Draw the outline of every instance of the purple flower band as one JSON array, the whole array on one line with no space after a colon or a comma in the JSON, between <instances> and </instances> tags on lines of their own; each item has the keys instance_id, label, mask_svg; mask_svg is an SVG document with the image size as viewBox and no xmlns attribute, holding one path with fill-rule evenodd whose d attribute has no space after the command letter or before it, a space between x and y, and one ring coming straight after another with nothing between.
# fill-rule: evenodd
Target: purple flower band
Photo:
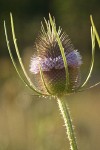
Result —
<instances>
[{"instance_id":1,"label":"purple flower band","mask_svg":"<svg viewBox=\"0 0 100 150\"><path fill-rule=\"evenodd\" d=\"M37 74L39 73L39 69L40 67L38 66L41 66L42 71L50 71L52 69L60 69L64 68L64 65L63 60L61 55L57 57L53 58L49 57L50 58L44 57L46 58L42 58L38 56L36 56L34 55L31 60L30 67L30 72L34 73L32 74ZM82 59L80 53L76 50L74 50L69 53L67 54L65 51L65 55L67 60L68 66L73 67L80 67L80 66L82 63Z\"/></svg>"}]
</instances>

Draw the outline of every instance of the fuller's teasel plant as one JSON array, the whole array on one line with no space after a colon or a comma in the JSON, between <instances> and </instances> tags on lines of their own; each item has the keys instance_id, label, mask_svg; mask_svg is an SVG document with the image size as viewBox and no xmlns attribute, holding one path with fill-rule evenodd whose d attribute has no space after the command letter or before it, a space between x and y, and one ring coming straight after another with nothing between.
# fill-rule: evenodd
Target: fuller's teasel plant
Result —
<instances>
[{"instance_id":1,"label":"fuller's teasel plant","mask_svg":"<svg viewBox=\"0 0 100 150\"><path fill-rule=\"evenodd\" d=\"M91 76L93 69L94 64L95 46L95 38L97 41L100 48L100 39L95 27L92 17L93 16L90 16L91 22L91 30L92 52L92 56L91 63L88 76L84 82L85 83L81 83L81 75L80 68L82 64L82 58L78 50L74 48L74 47L68 35L64 32L62 30L59 26L58 31L56 27L55 19L51 17L50 13L49 16L49 20L44 19L44 23L45 24L41 23L41 30L38 36L34 45L34 50L36 51L31 58L29 68L30 72L35 75L34 76L37 81L38 86L37 86L32 82L27 73L22 62L15 36L14 26L12 14L10 14L11 23L12 35L16 52L20 65L26 78L26 81L19 72L12 54L8 38L6 26L5 21L4 22L4 27L6 40L9 53L13 64L18 74L21 79L25 84L27 86L35 92L35 95L48 96L52 96L57 100L66 128L71 150L78 150L71 119L68 107L62 98L64 94L65 95L82 91L93 87L99 84L100 84L100 82L99 82L94 85L90 87L86 88L85 87Z\"/></svg>"}]
</instances>

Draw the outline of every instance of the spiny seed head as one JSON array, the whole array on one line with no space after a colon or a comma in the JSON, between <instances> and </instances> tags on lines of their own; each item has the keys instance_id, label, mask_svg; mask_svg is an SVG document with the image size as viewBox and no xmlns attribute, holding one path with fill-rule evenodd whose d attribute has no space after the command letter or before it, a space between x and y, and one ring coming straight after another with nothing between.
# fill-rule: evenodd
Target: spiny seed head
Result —
<instances>
[{"instance_id":1,"label":"spiny seed head","mask_svg":"<svg viewBox=\"0 0 100 150\"><path fill-rule=\"evenodd\" d=\"M79 52L75 49L68 36L68 35L63 32L63 34L60 26L57 32L58 35L61 41L62 45L64 49L66 60L67 60L69 77L69 86L66 82L66 76L64 64L60 49L56 38L56 35L49 21L47 22L45 19L46 30L45 28L42 23L41 26L41 31L36 40L34 48L36 50L36 54L31 58L30 67L30 72L34 74L35 74L36 77L39 84L39 89L45 91L43 92L47 92L47 91L40 77L40 67L43 74L44 79L46 87L47 87L49 92L53 94L60 94L74 91L75 90L79 87L80 83L80 67L82 63L81 57ZM68 86L67 91L65 90L66 88L66 86Z\"/></svg>"}]
</instances>

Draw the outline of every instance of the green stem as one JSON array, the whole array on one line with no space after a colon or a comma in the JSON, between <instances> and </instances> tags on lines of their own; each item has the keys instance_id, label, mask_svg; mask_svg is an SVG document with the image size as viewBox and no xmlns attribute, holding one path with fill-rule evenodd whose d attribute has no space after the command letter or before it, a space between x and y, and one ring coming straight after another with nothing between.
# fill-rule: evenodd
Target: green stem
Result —
<instances>
[{"instance_id":1,"label":"green stem","mask_svg":"<svg viewBox=\"0 0 100 150\"><path fill-rule=\"evenodd\" d=\"M67 133L70 144L70 146L71 150L78 150L76 140L74 133L74 131L71 119L70 114L68 108L68 107L65 103L64 101L59 98L57 98L59 108L61 112L65 125L66 129L67 129Z\"/></svg>"}]
</instances>

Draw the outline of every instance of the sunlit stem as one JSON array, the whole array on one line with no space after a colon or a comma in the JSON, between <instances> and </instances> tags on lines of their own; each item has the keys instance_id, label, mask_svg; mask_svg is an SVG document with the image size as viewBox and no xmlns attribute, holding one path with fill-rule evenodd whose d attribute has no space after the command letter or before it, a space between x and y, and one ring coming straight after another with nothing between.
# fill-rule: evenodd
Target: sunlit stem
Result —
<instances>
[{"instance_id":1,"label":"sunlit stem","mask_svg":"<svg viewBox=\"0 0 100 150\"><path fill-rule=\"evenodd\" d=\"M73 150L78 150L78 149L75 136L74 133L74 131L71 118L68 107L64 101L62 99L58 98L57 99L59 108L64 121L65 126L67 131L67 135L70 143L70 149Z\"/></svg>"}]
</instances>

